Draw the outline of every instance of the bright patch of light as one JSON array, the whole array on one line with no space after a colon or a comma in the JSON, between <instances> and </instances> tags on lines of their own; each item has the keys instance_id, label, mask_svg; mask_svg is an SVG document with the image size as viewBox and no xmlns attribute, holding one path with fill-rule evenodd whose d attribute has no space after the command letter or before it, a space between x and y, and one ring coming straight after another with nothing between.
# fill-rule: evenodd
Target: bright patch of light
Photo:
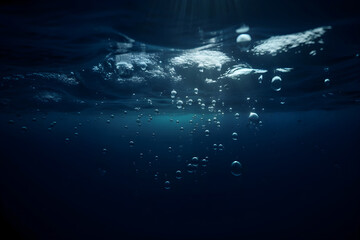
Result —
<instances>
[{"instance_id":1,"label":"bright patch of light","mask_svg":"<svg viewBox=\"0 0 360 240\"><path fill-rule=\"evenodd\" d=\"M316 43L315 40L318 39L325 34L326 30L332 29L329 25L325 27L321 27L306 31L292 34L277 36L270 37L269 39L262 41L256 46L251 50L255 55L262 55L269 54L274 56L279 53L286 52L290 49L305 45L311 45Z\"/></svg>"}]
</instances>

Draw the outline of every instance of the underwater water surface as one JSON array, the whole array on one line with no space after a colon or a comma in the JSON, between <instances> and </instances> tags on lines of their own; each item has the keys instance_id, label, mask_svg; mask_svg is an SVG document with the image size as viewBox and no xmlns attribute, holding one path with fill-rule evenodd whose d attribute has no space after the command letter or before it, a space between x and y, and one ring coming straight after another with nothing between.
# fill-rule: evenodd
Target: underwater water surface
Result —
<instances>
[{"instance_id":1,"label":"underwater water surface","mask_svg":"<svg viewBox=\"0 0 360 240\"><path fill-rule=\"evenodd\" d=\"M353 2L303 2L215 0L170 1L153 0L149 1L59 2L33 1L8 2L0 5L0 183L1 235L6 239L298 239L360 239L360 110L360 18Z\"/></svg>"}]
</instances>

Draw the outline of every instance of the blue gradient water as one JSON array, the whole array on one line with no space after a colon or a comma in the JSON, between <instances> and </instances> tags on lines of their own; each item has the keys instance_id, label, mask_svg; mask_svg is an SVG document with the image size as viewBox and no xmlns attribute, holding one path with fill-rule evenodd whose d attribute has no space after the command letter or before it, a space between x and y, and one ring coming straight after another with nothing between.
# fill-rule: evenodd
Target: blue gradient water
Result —
<instances>
[{"instance_id":1,"label":"blue gradient water","mask_svg":"<svg viewBox=\"0 0 360 240\"><path fill-rule=\"evenodd\" d=\"M0 4L0 163L1 235L9 239L280 239L359 239L360 215L360 164L359 160L360 106L360 52L359 17L353 2L279 2L221 0L167 1L150 1L88 2L21 2Z\"/></svg>"}]
</instances>

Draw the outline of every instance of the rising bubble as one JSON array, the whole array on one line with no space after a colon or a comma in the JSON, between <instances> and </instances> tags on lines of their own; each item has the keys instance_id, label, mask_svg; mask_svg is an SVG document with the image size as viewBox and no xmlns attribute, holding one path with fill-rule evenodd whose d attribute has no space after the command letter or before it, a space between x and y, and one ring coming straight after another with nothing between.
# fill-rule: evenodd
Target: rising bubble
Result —
<instances>
[{"instance_id":1,"label":"rising bubble","mask_svg":"<svg viewBox=\"0 0 360 240\"><path fill-rule=\"evenodd\" d=\"M232 133L232 138L234 141L238 140L238 134L235 132Z\"/></svg>"},{"instance_id":2,"label":"rising bubble","mask_svg":"<svg viewBox=\"0 0 360 240\"><path fill-rule=\"evenodd\" d=\"M182 100L178 100L176 104L178 109L181 109L183 106L183 101Z\"/></svg>"},{"instance_id":3,"label":"rising bubble","mask_svg":"<svg viewBox=\"0 0 360 240\"><path fill-rule=\"evenodd\" d=\"M165 181L164 185L164 189L169 190L171 188L171 184L170 181Z\"/></svg>"},{"instance_id":4,"label":"rising bubble","mask_svg":"<svg viewBox=\"0 0 360 240\"><path fill-rule=\"evenodd\" d=\"M242 175L242 166L240 162L236 161L234 161L231 165L231 172L234 176L238 176Z\"/></svg>"},{"instance_id":5,"label":"rising bubble","mask_svg":"<svg viewBox=\"0 0 360 240\"><path fill-rule=\"evenodd\" d=\"M175 176L177 177L175 178L179 180L182 179L182 174L181 170L177 170Z\"/></svg>"},{"instance_id":6,"label":"rising bubble","mask_svg":"<svg viewBox=\"0 0 360 240\"><path fill-rule=\"evenodd\" d=\"M259 121L259 117L258 114L254 112L250 112L249 117L250 124L251 123L255 124L259 123L260 119Z\"/></svg>"},{"instance_id":7,"label":"rising bubble","mask_svg":"<svg viewBox=\"0 0 360 240\"><path fill-rule=\"evenodd\" d=\"M271 85L272 89L276 91L280 91L281 90L282 80L279 76L276 76L272 78Z\"/></svg>"}]
</instances>

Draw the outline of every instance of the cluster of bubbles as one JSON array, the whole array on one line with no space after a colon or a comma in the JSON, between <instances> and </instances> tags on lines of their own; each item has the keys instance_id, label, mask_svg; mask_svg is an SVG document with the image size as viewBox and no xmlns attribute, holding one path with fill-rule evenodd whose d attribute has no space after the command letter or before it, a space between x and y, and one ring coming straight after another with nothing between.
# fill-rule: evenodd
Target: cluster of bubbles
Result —
<instances>
[{"instance_id":1,"label":"cluster of bubbles","mask_svg":"<svg viewBox=\"0 0 360 240\"><path fill-rule=\"evenodd\" d=\"M206 113L215 116L203 119L199 126L199 122L190 118L189 123L191 127L181 126L183 122L178 120L170 119L171 122L176 122L177 128L181 130L181 135L188 131L191 135L199 129L199 134L206 137L206 141L210 141L216 134L216 133L226 122L221 120L221 116L228 112L235 118L236 122L242 118L235 108L226 105L222 97L227 88L225 84L219 86L216 90L218 90L219 96L206 96L200 84L194 88L186 89L186 94L177 88L170 91L170 100L173 108L177 111L182 112L187 108L200 108L203 115ZM202 157L194 156L185 161L183 169L178 169L175 173L175 178L178 180L184 179L186 173L191 174L204 173L209 164L209 156ZM263 124L258 114L259 110L256 104L256 99L246 96L243 101L249 105L249 114L247 118L248 126L258 129ZM239 134L242 135L238 130L233 131L230 137L230 131L227 135L232 143L218 141L209 143L208 147L210 154L219 155L221 151L226 151L224 144L229 148L231 144L235 145L239 143ZM146 124L145 117L149 123L161 112L158 108L154 108L157 102L145 97L144 101L148 105L145 107L150 107L154 109L155 115L148 115L138 114L135 121L138 128ZM246 49L252 41L251 36L246 32L250 31L248 26L244 26L236 30L237 34L236 43L241 49ZM115 65L119 75L123 77L127 77L132 75L134 70L134 65L123 62L120 62ZM270 82L271 91L280 92L283 86L282 79L280 76L273 76ZM230 167L230 171L233 176L241 176L243 171L242 164L238 161L231 161ZM136 150L135 143L140 145L135 136L131 136L131 140L127 139L132 152ZM139 62L137 65L144 71L148 71L150 67L146 62ZM169 190L172 186L168 177L163 183L164 189ZM167 150L171 156L177 151L177 147L167 146ZM207 67L200 63L198 67L200 72L205 72ZM112 123L115 116L111 114L109 119L105 120L107 124ZM57 125L56 121L52 121L48 129L50 131ZM207 82L212 84L220 81L217 79L206 79ZM257 79L258 83L262 84L265 76L261 75ZM327 77L323 82L326 87L330 86L330 81ZM149 162L149 165L155 164L159 158L156 154L155 161ZM104 147L101 152L108 155L108 148ZM22 131L28 131L27 126L21 126ZM144 160L144 153L142 151L138 156ZM159 179L159 172L155 172L155 179ZM70 143L70 138L66 136L65 142ZM15 124L15 120L9 120L9 124ZM75 126L75 135L78 135L78 128ZM141 107L137 106L134 109L139 112ZM100 171L102 175L106 173L102 168ZM162 93L168 97L169 91ZM128 124L123 127L128 130ZM282 99L281 104L286 103ZM217 128L210 128L215 125ZM153 131L152 136L156 136ZM126 110L123 115L127 114ZM36 121L35 117L32 121Z\"/></svg>"}]
</instances>

